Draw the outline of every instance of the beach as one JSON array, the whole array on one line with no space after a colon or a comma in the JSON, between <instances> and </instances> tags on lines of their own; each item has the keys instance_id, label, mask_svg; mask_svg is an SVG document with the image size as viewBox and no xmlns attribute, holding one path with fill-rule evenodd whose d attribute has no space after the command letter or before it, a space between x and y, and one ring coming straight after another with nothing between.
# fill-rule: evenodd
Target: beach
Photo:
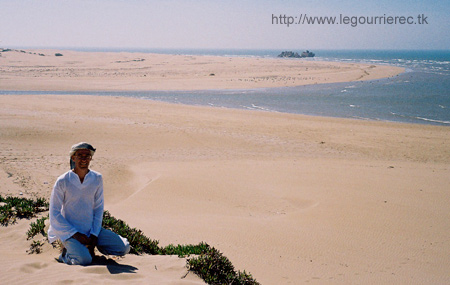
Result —
<instances>
[{"instance_id":1,"label":"beach","mask_svg":"<svg viewBox=\"0 0 450 285\"><path fill-rule=\"evenodd\" d=\"M78 95L1 95L0 100L0 194L5 195L40 196L49 198L55 179L69 168L69 151L71 144L86 140L97 148L91 167L103 174L105 190L105 209L164 245L206 242L223 252L238 270L249 272L262 284L447 284L450 249L449 178L450 156L448 127L329 118L280 113L180 105L131 98ZM1 53L0 90L182 90L274 87L380 78L398 75L403 69L394 67L276 59L199 57L137 54L91 53L63 51L45 51L48 56L23 53ZM72 267L55 262L58 252L47 245L42 254L27 255L29 244L25 234L29 221L22 221L17 224L0 228L0 271L5 283L38 283L44 279L49 283L65 282L92 283L202 284L202 280L186 270L184 259L170 256L127 256L114 261L120 265L121 272L110 271L111 266ZM189 59L203 64L182 66ZM279 80L251 80L271 76ZM91 76L96 66L98 76ZM49 56L58 52L64 56Z\"/></svg>"},{"instance_id":2,"label":"beach","mask_svg":"<svg viewBox=\"0 0 450 285\"><path fill-rule=\"evenodd\" d=\"M219 89L240 89L295 86L310 84L330 83L363 80L370 80L394 76L405 70L399 67L349 63L326 62L296 59L277 58L239 57L160 54L120 52L84 52L64 50L12 50L7 52L2 52L0 58L1 68L0 77L0 90L88 91L159 90L196 90Z\"/></svg>"}]
</instances>

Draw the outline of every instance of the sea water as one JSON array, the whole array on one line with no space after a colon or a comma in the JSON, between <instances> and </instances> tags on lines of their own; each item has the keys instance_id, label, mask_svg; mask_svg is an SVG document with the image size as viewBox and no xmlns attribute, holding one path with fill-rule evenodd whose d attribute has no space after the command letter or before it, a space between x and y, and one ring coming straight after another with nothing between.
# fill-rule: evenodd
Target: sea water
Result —
<instances>
[{"instance_id":1,"label":"sea water","mask_svg":"<svg viewBox=\"0 0 450 285\"><path fill-rule=\"evenodd\" d=\"M450 126L450 51L401 51L379 50L344 50L340 51L326 50L314 50L316 57L303 60L362 63L382 65L392 65L405 68L405 72L395 77L377 80L275 88L267 88L242 90L163 91L89 92L47 92L0 91L0 94L80 94L133 97L176 103L279 112L369 120L430 124ZM173 54L261 57L266 58L276 57L280 52L279 50L184 50L148 49L142 50L136 49L128 50L106 50L113 51L147 52ZM107 51L102 48L94 51Z\"/></svg>"}]
</instances>

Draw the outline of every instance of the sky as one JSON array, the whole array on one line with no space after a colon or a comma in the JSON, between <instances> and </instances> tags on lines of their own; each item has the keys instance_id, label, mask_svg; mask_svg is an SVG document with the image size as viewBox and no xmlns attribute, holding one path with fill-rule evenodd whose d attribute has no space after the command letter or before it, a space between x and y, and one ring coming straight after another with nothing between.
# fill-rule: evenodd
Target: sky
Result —
<instances>
[{"instance_id":1,"label":"sky","mask_svg":"<svg viewBox=\"0 0 450 285\"><path fill-rule=\"evenodd\" d=\"M0 0L0 47L45 48L116 48L219 49L311 49L441 49L448 50L450 46L450 6L448 0L408 0L379 0L375 1L351 0L332 0L316 1L308 0L286 1L261 0L219 1L192 0L188 1L174 0L157 1L125 0ZM335 17L337 24L307 24L318 17Z\"/></svg>"}]
</instances>

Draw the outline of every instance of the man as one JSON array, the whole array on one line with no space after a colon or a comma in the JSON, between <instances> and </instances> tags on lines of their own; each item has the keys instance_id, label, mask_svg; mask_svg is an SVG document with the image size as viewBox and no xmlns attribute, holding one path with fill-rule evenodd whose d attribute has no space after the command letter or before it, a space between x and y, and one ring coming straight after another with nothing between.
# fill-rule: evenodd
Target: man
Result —
<instances>
[{"instance_id":1,"label":"man","mask_svg":"<svg viewBox=\"0 0 450 285\"><path fill-rule=\"evenodd\" d=\"M83 142L72 146L70 154L71 170L65 173L58 178L55 184L51 195L50 204L50 226L48 232L48 238L51 243L59 239L64 245L63 253L59 256L58 261L72 265L87 265L91 263L94 255L95 245L101 253L109 255L116 255L121 256L126 254L130 251L130 246L127 239L101 227L102 225L104 204L103 191L103 182L101 174L89 169L89 164L96 150L90 144Z\"/></svg>"}]
</instances>

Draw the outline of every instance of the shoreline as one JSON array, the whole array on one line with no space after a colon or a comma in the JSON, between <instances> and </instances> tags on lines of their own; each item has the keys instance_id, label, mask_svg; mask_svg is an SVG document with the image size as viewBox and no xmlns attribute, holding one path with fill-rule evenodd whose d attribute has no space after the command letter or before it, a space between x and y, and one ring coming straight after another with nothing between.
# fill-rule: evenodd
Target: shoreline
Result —
<instances>
[{"instance_id":1,"label":"shoreline","mask_svg":"<svg viewBox=\"0 0 450 285\"><path fill-rule=\"evenodd\" d=\"M139 90L123 91L115 90L107 91L103 90L77 91L62 91L58 90L54 91L18 90L0 90L0 96L30 96L28 95L41 96L51 95L58 96L74 96L78 95L82 96L115 97L152 101L157 103L161 103L188 106L195 106L218 109L219 110L223 109L266 112L278 114L286 114L320 118L354 120L365 122L374 122L400 124L409 124L416 125L450 127L449 123L445 121L436 120L424 118L416 118L415 122L403 120L392 120L380 118L342 116L338 116L319 114L308 114L300 112L280 111L275 109L271 109L255 106L225 106L218 104L214 105L210 103L200 103L198 102L192 103L151 97L156 96L160 93L170 93L171 95L178 94L183 94L183 92L193 93L198 92L221 92L225 93L230 92L250 92L259 90L263 91L269 89L292 88L303 87L301 86L294 87L280 87L230 90L231 89L211 90L155 90L143 91ZM388 78L380 78L372 81L385 80ZM129 96L123 95L125 92L133 95ZM340 84L338 83L325 83L320 85L331 84ZM146 97L141 97L145 95Z\"/></svg>"},{"instance_id":2,"label":"shoreline","mask_svg":"<svg viewBox=\"0 0 450 285\"><path fill-rule=\"evenodd\" d=\"M227 56L181 55L117 52L85 52L66 50L30 50L26 51L15 50L1 53L0 62L3 68L0 73L1 90L93 91L169 90L247 89L279 87L288 87L326 83L349 82L393 77L404 72L404 68L382 65L313 61L297 59L233 57Z\"/></svg>"},{"instance_id":3,"label":"shoreline","mask_svg":"<svg viewBox=\"0 0 450 285\"><path fill-rule=\"evenodd\" d=\"M158 54L133 52L100 52L42 49L40 50L14 50L1 53L0 62L4 68L0 72L0 91L22 92L50 92L54 94L65 92L72 94L86 93L90 94L111 92L114 97L114 92L209 92L252 91L281 88L295 88L306 86L378 80L396 76L405 72L404 68L392 66L351 63L327 62L280 58L258 58L219 56ZM306 113L299 111L282 111L270 108L265 111L299 114ZM162 101L174 103L189 104L189 102L175 102L163 99ZM242 109L235 106L223 106L219 104L219 107ZM250 105L247 109L257 109ZM377 118L367 118L376 122ZM334 116L344 118L349 116ZM54 56L59 53L63 56ZM200 104L194 101L194 105Z\"/></svg>"}]
</instances>

